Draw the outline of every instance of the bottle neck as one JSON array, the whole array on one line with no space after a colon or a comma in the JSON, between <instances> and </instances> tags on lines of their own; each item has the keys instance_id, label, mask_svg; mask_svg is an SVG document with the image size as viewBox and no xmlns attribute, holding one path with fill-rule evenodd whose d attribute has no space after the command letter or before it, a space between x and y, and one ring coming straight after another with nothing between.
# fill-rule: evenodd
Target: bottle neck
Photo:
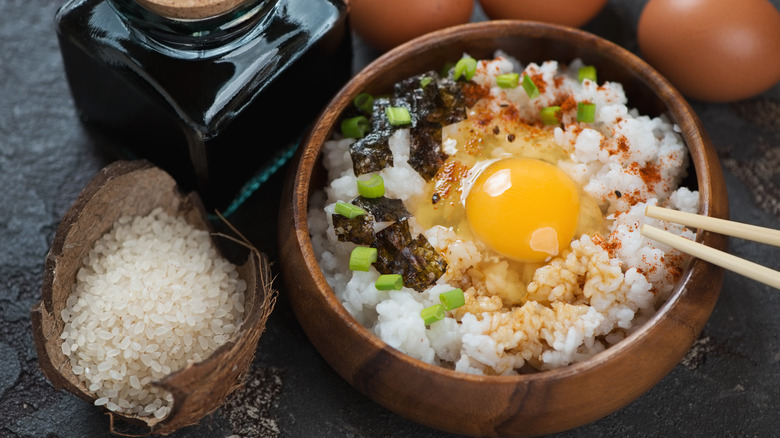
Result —
<instances>
[{"instance_id":1,"label":"bottle neck","mask_svg":"<svg viewBox=\"0 0 780 438\"><path fill-rule=\"evenodd\" d=\"M245 0L226 11L220 11L213 15L204 14L203 10L189 12L185 11L171 11L167 16L160 13L164 10L153 10L132 0L107 0L114 10L139 37L162 49L191 50L200 52L217 50L244 35L251 29L256 28L259 22L268 17L279 0Z\"/></svg>"}]
</instances>

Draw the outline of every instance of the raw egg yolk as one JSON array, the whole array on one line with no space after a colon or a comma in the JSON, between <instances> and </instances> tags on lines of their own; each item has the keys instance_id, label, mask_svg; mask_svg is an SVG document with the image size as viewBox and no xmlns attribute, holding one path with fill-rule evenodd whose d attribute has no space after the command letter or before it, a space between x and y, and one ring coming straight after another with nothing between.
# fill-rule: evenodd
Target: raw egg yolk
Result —
<instances>
[{"instance_id":1,"label":"raw egg yolk","mask_svg":"<svg viewBox=\"0 0 780 438\"><path fill-rule=\"evenodd\" d=\"M467 220L473 232L478 239L500 254L524 262L541 262L555 255L568 246L577 228L580 201L577 184L555 165L535 159L509 158L492 163L479 174L467 195L465 205Z\"/></svg>"}]
</instances>

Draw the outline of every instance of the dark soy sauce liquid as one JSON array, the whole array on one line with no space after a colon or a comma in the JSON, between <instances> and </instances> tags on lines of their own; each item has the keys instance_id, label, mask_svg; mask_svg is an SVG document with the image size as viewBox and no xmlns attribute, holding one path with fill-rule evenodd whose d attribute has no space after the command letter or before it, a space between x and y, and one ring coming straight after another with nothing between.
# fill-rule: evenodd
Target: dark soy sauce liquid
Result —
<instances>
[{"instance_id":1,"label":"dark soy sauce liquid","mask_svg":"<svg viewBox=\"0 0 780 438\"><path fill-rule=\"evenodd\" d=\"M177 39L181 29L171 29L166 18L157 27L144 28L143 17L128 17L120 4L105 0L74 0L64 5L57 14L56 23L66 74L78 112L88 128L135 158L146 158L172 174L184 190L197 190L209 210L224 209L247 181L266 167L283 148L288 148L302 136L308 125L351 74L351 44L345 22L346 8L340 0L291 0L255 1L255 13L227 31L218 30L205 39L187 23L183 23L183 38ZM130 0L120 0L140 8Z\"/></svg>"}]
</instances>

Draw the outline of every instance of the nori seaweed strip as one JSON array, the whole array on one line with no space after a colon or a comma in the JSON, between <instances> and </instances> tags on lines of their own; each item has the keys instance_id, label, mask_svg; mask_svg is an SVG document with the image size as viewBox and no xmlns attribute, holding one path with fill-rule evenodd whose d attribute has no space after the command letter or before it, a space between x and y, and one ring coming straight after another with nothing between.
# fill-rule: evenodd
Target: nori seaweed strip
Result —
<instances>
[{"instance_id":1,"label":"nori seaweed strip","mask_svg":"<svg viewBox=\"0 0 780 438\"><path fill-rule=\"evenodd\" d=\"M396 84L394 88L395 96L407 99L411 105L412 113L416 120L411 129L411 142L409 164L427 181L431 180L435 175L437 171L448 157L441 149L441 134L442 126L460 121L466 118L466 108L464 104L463 89L464 85L450 80L444 80L439 85L439 75L435 72L431 71L426 73L409 78ZM422 81L428 77L428 83L423 88Z\"/></svg>"},{"instance_id":2,"label":"nori seaweed strip","mask_svg":"<svg viewBox=\"0 0 780 438\"><path fill-rule=\"evenodd\" d=\"M465 87L467 83L462 84L449 79L443 79L438 88L441 101L441 105L437 109L437 120L443 125L447 125L465 120L467 116L467 107L462 87Z\"/></svg>"},{"instance_id":3,"label":"nori seaweed strip","mask_svg":"<svg viewBox=\"0 0 780 438\"><path fill-rule=\"evenodd\" d=\"M394 94L396 98L405 100L409 105L410 113L414 114L416 121L412 124L416 127L417 123L426 122L433 122L437 121L437 109L441 104L441 98L439 94L437 82L439 76L433 71L415 76L395 84L394 90ZM429 82L426 86L422 87L422 80L428 78Z\"/></svg>"},{"instance_id":4,"label":"nori seaweed strip","mask_svg":"<svg viewBox=\"0 0 780 438\"><path fill-rule=\"evenodd\" d=\"M401 107L402 106L408 109L412 118L412 126L416 126L418 118L412 110L409 102L403 98L396 98L390 99L382 97L374 99L373 111L371 118L371 132L364 137L350 145L350 153L353 163L353 168L355 175L359 176L364 174L381 170L386 167L393 166L393 157L389 145L389 137L398 129L410 128L410 125L398 126L391 126L385 113L387 106Z\"/></svg>"},{"instance_id":5,"label":"nori seaweed strip","mask_svg":"<svg viewBox=\"0 0 780 438\"><path fill-rule=\"evenodd\" d=\"M430 181L436 174L438 170L444 163L448 156L441 148L442 126L438 123L421 123L411 129L410 156L408 161L409 165L419 173L426 181Z\"/></svg>"},{"instance_id":6,"label":"nori seaweed strip","mask_svg":"<svg viewBox=\"0 0 780 438\"><path fill-rule=\"evenodd\" d=\"M419 90L423 90L427 88L421 86L421 80L427 77L433 80L438 80L438 74L433 71L429 71L429 72L410 77L404 80L397 82L394 86L393 92L395 97L400 97L409 96ZM435 85L435 82L431 81L429 85Z\"/></svg>"},{"instance_id":7,"label":"nori seaweed strip","mask_svg":"<svg viewBox=\"0 0 780 438\"><path fill-rule=\"evenodd\" d=\"M393 157L389 145L389 133L385 132L372 132L363 137L350 145L350 153L352 160L354 173L358 176L368 173L378 171L393 165Z\"/></svg>"},{"instance_id":8,"label":"nori seaweed strip","mask_svg":"<svg viewBox=\"0 0 780 438\"><path fill-rule=\"evenodd\" d=\"M374 99L373 109L371 117L371 132L385 132L388 136L391 135L394 128L389 122L386 116L385 111L387 107L391 106L389 97L380 97Z\"/></svg>"},{"instance_id":9,"label":"nori seaweed strip","mask_svg":"<svg viewBox=\"0 0 780 438\"><path fill-rule=\"evenodd\" d=\"M405 208L402 200L383 197L375 198L366 198L358 195L351 203L364 209L367 213L351 219L341 215L333 214L332 218L335 234L339 241L347 241L362 245L371 245L376 239L374 235L374 222L393 222L411 217L411 213Z\"/></svg>"},{"instance_id":10,"label":"nori seaweed strip","mask_svg":"<svg viewBox=\"0 0 780 438\"><path fill-rule=\"evenodd\" d=\"M365 210L378 222L398 221L412 216L410 212L405 207L402 200L384 197L372 198L367 198L359 196L350 202Z\"/></svg>"},{"instance_id":11,"label":"nori seaweed strip","mask_svg":"<svg viewBox=\"0 0 780 438\"><path fill-rule=\"evenodd\" d=\"M378 258L374 265L381 274L399 274L403 277L405 286L421 292L433 285L436 281L446 270L447 264L441 255L434 249L423 235L419 235L416 239L412 239L407 219L395 222L376 234L376 240L373 245L378 251Z\"/></svg>"},{"instance_id":12,"label":"nori seaweed strip","mask_svg":"<svg viewBox=\"0 0 780 438\"><path fill-rule=\"evenodd\" d=\"M350 218L337 214L333 214L332 219L336 236L339 241L348 241L360 245L370 245L375 241L374 228L374 217L370 214L366 214L358 216L354 218Z\"/></svg>"},{"instance_id":13,"label":"nori seaweed strip","mask_svg":"<svg viewBox=\"0 0 780 438\"><path fill-rule=\"evenodd\" d=\"M446 272L447 264L444 258L432 246L424 235L421 234L405 248L404 253L410 253L411 257L408 259L419 261L425 269L417 269L409 273L415 277L408 280L408 286L420 292L435 284L438 279Z\"/></svg>"}]
</instances>

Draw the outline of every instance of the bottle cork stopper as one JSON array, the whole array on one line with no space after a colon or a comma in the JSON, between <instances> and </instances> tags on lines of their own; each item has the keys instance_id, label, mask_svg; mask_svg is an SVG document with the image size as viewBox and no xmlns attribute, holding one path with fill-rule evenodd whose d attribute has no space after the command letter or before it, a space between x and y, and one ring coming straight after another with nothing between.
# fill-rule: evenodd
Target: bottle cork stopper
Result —
<instances>
[{"instance_id":1,"label":"bottle cork stopper","mask_svg":"<svg viewBox=\"0 0 780 438\"><path fill-rule=\"evenodd\" d=\"M165 17L177 19L201 19L216 16L229 11L248 0L135 0L142 6L153 12Z\"/></svg>"}]
</instances>

